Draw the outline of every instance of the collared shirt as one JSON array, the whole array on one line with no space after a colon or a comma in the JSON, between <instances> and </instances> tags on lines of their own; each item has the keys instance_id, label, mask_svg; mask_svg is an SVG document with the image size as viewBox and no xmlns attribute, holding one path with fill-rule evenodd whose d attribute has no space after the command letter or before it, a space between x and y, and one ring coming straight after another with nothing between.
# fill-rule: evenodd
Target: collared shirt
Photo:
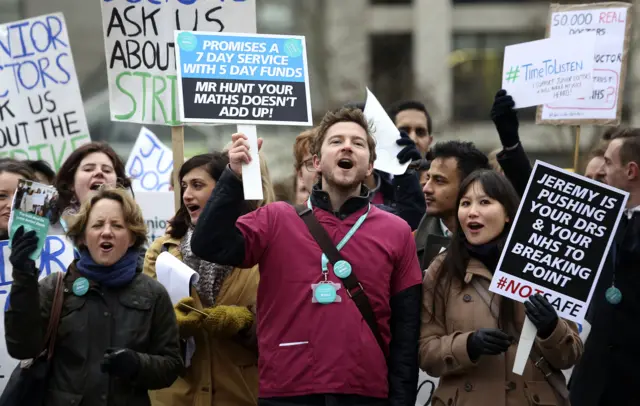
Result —
<instances>
[{"instance_id":1,"label":"collared shirt","mask_svg":"<svg viewBox=\"0 0 640 406\"><path fill-rule=\"evenodd\" d=\"M630 209L626 209L622 212L629 218L627 219L631 219L632 218L634 213L636 212L640 212L640 205L639 205Z\"/></svg>"},{"instance_id":2,"label":"collared shirt","mask_svg":"<svg viewBox=\"0 0 640 406\"><path fill-rule=\"evenodd\" d=\"M452 233L453 234L447 227L441 218L439 221L442 232L445 237L452 237Z\"/></svg>"}]
</instances>

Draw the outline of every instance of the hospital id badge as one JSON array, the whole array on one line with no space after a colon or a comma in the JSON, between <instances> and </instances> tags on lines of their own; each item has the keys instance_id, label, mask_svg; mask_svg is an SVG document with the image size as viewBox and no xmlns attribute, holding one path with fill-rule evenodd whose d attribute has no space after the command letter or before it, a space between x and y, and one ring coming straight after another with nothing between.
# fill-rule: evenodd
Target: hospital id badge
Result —
<instances>
[{"instance_id":1,"label":"hospital id badge","mask_svg":"<svg viewBox=\"0 0 640 406\"><path fill-rule=\"evenodd\" d=\"M341 284L336 283L328 281L315 284L311 284L312 294L312 303L328 304L341 302L341 297L337 293L340 288L341 288Z\"/></svg>"}]
</instances>

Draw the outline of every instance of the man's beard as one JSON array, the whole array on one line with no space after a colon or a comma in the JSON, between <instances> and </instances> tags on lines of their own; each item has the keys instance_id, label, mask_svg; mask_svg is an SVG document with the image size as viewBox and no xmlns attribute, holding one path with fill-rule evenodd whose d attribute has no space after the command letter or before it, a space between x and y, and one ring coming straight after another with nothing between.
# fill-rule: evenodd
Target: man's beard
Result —
<instances>
[{"instance_id":1,"label":"man's beard","mask_svg":"<svg viewBox=\"0 0 640 406\"><path fill-rule=\"evenodd\" d=\"M366 178L366 173L364 174L356 173L356 174L351 181L341 180L336 179L336 178L332 172L328 172L327 174L323 176L323 182L326 182L327 186L328 186L334 189L346 192L350 191L358 187L363 183Z\"/></svg>"}]
</instances>

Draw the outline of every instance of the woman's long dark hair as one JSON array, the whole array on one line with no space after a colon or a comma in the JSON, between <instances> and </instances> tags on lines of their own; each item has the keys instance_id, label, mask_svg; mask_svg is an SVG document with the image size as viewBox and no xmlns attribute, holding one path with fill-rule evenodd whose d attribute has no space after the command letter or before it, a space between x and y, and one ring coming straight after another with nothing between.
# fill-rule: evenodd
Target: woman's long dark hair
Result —
<instances>
[{"instance_id":1,"label":"woman's long dark hair","mask_svg":"<svg viewBox=\"0 0 640 406\"><path fill-rule=\"evenodd\" d=\"M217 183L220 178L225 168L229 162L228 152L214 152L195 156L186 161L181 167L179 173L180 184L175 186L179 186L181 195L180 207L176 213L175 217L170 222L171 229L169 233L173 238L180 239L186 234L188 229L191 224L190 216L182 198L186 190L182 186L182 180L191 170L202 167Z\"/></svg>"},{"instance_id":2,"label":"woman's long dark hair","mask_svg":"<svg viewBox=\"0 0 640 406\"><path fill-rule=\"evenodd\" d=\"M486 195L500 203L504 208L510 222L505 223L505 227L502 233L497 237L499 252L503 250L512 222L515 218L518 209L520 198L508 179L502 175L492 170L479 170L473 172L462 181L456 201L456 207L459 207L461 199L476 182L481 185ZM433 306L433 313L435 316L436 299L438 287L444 287L443 297L445 297L453 281L457 282L461 285L465 284L464 280L470 258L469 250L466 246L466 239L456 215L456 227L444 259L437 271L435 279L435 287ZM515 309L513 300L502 299L500 309L500 320L498 320L500 328L505 329L509 324L514 322ZM491 274L496 270L490 269Z\"/></svg>"}]
</instances>

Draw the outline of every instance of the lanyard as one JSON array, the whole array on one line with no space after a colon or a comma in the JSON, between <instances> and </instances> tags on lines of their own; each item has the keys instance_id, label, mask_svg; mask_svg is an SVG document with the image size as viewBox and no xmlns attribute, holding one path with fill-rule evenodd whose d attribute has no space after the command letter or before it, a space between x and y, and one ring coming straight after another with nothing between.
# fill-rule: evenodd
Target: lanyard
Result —
<instances>
[{"instance_id":1,"label":"lanyard","mask_svg":"<svg viewBox=\"0 0 640 406\"><path fill-rule=\"evenodd\" d=\"M342 249L360 227L367 217L371 207L371 204L369 203L367 211L362 215L359 218L349 231L338 244L336 247L339 252ZM321 259L322 267L322 273L325 274L329 271L327 267L329 260L323 252ZM307 206L309 209L313 209L309 198L307 202Z\"/></svg>"}]
</instances>

